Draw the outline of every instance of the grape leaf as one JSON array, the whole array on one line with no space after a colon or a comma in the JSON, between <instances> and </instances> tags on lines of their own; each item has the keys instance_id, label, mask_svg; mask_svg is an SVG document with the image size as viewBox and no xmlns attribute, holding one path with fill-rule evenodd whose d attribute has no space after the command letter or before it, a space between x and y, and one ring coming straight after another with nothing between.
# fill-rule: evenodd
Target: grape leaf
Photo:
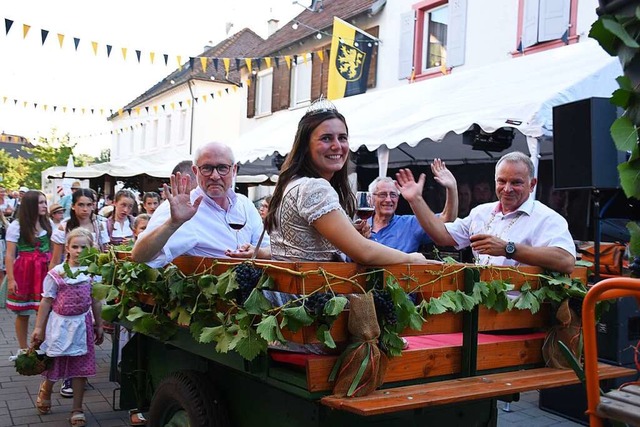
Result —
<instances>
[{"instance_id":1,"label":"grape leaf","mask_svg":"<svg viewBox=\"0 0 640 427\"><path fill-rule=\"evenodd\" d=\"M385 327L382 331L381 337L381 341L385 349L387 354L393 357L401 356L404 345L404 343L398 334L392 331Z\"/></svg>"},{"instance_id":2,"label":"grape leaf","mask_svg":"<svg viewBox=\"0 0 640 427\"><path fill-rule=\"evenodd\" d=\"M337 347L334 340L330 333L330 329L328 325L322 324L317 328L316 335L319 341L323 343L327 347L333 349Z\"/></svg>"},{"instance_id":3,"label":"grape leaf","mask_svg":"<svg viewBox=\"0 0 640 427\"><path fill-rule=\"evenodd\" d=\"M248 329L245 336L240 339L235 343L234 350L238 352L243 358L249 361L253 360L256 356L262 352L266 352L268 343L259 335L252 329Z\"/></svg>"},{"instance_id":4,"label":"grape leaf","mask_svg":"<svg viewBox=\"0 0 640 427\"><path fill-rule=\"evenodd\" d=\"M263 274L260 278L259 283L258 281L257 287L260 289L273 289L275 285L273 278L265 274Z\"/></svg>"},{"instance_id":5,"label":"grape leaf","mask_svg":"<svg viewBox=\"0 0 640 427\"><path fill-rule=\"evenodd\" d=\"M444 313L448 310L447 309L440 299L441 298L435 298L431 297L428 303L427 313L431 315L435 315Z\"/></svg>"},{"instance_id":6,"label":"grape leaf","mask_svg":"<svg viewBox=\"0 0 640 427\"><path fill-rule=\"evenodd\" d=\"M92 287L92 291L91 294L93 299L99 301L106 300L109 292L113 287L109 285L105 285L97 283L93 283Z\"/></svg>"},{"instance_id":7,"label":"grape leaf","mask_svg":"<svg viewBox=\"0 0 640 427\"><path fill-rule=\"evenodd\" d=\"M245 310L250 314L258 315L264 313L272 308L272 305L259 289L254 288L245 302L244 305Z\"/></svg>"},{"instance_id":8,"label":"grape leaf","mask_svg":"<svg viewBox=\"0 0 640 427\"><path fill-rule=\"evenodd\" d=\"M221 337L221 336L225 334L225 327L221 325L213 327L206 327L202 328L199 337L199 342L204 343L210 343L215 341L217 342Z\"/></svg>"},{"instance_id":9,"label":"grape leaf","mask_svg":"<svg viewBox=\"0 0 640 427\"><path fill-rule=\"evenodd\" d=\"M340 296L335 296L328 301L325 305L323 313L327 316L337 316L341 313L348 302L347 298Z\"/></svg>"},{"instance_id":10,"label":"grape leaf","mask_svg":"<svg viewBox=\"0 0 640 427\"><path fill-rule=\"evenodd\" d=\"M133 307L129 309L129 312L127 316L126 315L127 320L128 320L132 322L142 317L146 316L150 316L151 314L143 311L142 308L138 307Z\"/></svg>"},{"instance_id":11,"label":"grape leaf","mask_svg":"<svg viewBox=\"0 0 640 427\"><path fill-rule=\"evenodd\" d=\"M216 289L217 280L216 276L210 274L206 274L201 276L198 280L197 285L206 296L209 297L213 296L217 294L217 287Z\"/></svg>"},{"instance_id":12,"label":"grape leaf","mask_svg":"<svg viewBox=\"0 0 640 427\"><path fill-rule=\"evenodd\" d=\"M528 309L534 314L538 312L540 308L540 303L533 293L529 291L523 291L520 295L516 300L514 306L519 309L523 310L524 309Z\"/></svg>"},{"instance_id":13,"label":"grape leaf","mask_svg":"<svg viewBox=\"0 0 640 427\"><path fill-rule=\"evenodd\" d=\"M119 305L103 305L101 311L101 318L108 322L112 322L118 318L118 316L120 309Z\"/></svg>"},{"instance_id":14,"label":"grape leaf","mask_svg":"<svg viewBox=\"0 0 640 427\"><path fill-rule=\"evenodd\" d=\"M256 330L258 334L268 342L279 341L284 343L285 340L278 325L277 319L275 315L271 315L263 318L257 326Z\"/></svg>"},{"instance_id":15,"label":"grape leaf","mask_svg":"<svg viewBox=\"0 0 640 427\"><path fill-rule=\"evenodd\" d=\"M314 319L308 314L304 306L288 308L282 310L283 319L280 326L282 328L286 327L293 332L295 332L304 326L307 326L313 323Z\"/></svg>"},{"instance_id":16,"label":"grape leaf","mask_svg":"<svg viewBox=\"0 0 640 427\"><path fill-rule=\"evenodd\" d=\"M480 304L490 293L489 287L487 283L483 281L474 283L474 286L472 292L473 297L476 304Z\"/></svg>"},{"instance_id":17,"label":"grape leaf","mask_svg":"<svg viewBox=\"0 0 640 427\"><path fill-rule=\"evenodd\" d=\"M474 298L459 290L456 293L459 299L462 309L466 311L470 311L474 308L475 304L475 302Z\"/></svg>"},{"instance_id":18,"label":"grape leaf","mask_svg":"<svg viewBox=\"0 0 640 427\"><path fill-rule=\"evenodd\" d=\"M439 298L439 299L443 306L444 306L449 310L455 311L459 311L458 306L455 301L456 296L454 291L445 291Z\"/></svg>"},{"instance_id":19,"label":"grape leaf","mask_svg":"<svg viewBox=\"0 0 640 427\"><path fill-rule=\"evenodd\" d=\"M216 288L217 294L222 296L226 295L230 280L232 270L229 269L220 275L218 277Z\"/></svg>"}]
</instances>

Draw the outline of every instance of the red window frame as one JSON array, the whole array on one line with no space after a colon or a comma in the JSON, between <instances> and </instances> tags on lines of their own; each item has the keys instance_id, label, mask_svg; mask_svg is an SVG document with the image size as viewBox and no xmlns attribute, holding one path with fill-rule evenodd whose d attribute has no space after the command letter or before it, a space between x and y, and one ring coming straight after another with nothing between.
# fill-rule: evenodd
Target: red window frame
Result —
<instances>
[{"instance_id":1,"label":"red window frame","mask_svg":"<svg viewBox=\"0 0 640 427\"><path fill-rule=\"evenodd\" d=\"M413 64L414 62L414 75L413 79L417 81L442 76L443 74L442 70L436 69L422 70L422 57L424 37L424 30L425 14L430 10L444 5L450 2L447 0L423 0L413 5L412 7L416 12L416 17L414 41ZM450 72L451 68L446 68L446 75Z\"/></svg>"}]
</instances>

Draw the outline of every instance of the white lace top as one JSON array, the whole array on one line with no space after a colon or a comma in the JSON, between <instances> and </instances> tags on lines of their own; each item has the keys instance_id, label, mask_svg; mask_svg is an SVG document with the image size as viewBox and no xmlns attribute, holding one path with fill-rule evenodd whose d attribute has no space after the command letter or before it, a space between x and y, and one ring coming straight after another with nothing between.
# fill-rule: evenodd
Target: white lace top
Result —
<instances>
[{"instance_id":1,"label":"white lace top","mask_svg":"<svg viewBox=\"0 0 640 427\"><path fill-rule=\"evenodd\" d=\"M339 198L337 193L324 178L304 178L293 179L285 189L282 201L276 213L277 223L276 227L270 235L271 241L271 252L273 260L292 261L338 261L342 260L341 252L311 226L320 217L334 210L339 210L346 215L339 203Z\"/></svg>"}]
</instances>

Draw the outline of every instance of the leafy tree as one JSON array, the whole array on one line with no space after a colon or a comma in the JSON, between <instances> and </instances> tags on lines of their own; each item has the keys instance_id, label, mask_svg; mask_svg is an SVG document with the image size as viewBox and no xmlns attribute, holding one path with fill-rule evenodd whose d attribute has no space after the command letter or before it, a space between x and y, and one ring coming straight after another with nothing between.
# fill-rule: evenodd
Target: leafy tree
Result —
<instances>
[{"instance_id":1,"label":"leafy tree","mask_svg":"<svg viewBox=\"0 0 640 427\"><path fill-rule=\"evenodd\" d=\"M15 189L24 184L26 178L28 167L27 165L28 161L23 158L16 158L12 157L4 150L0 150L0 175L1 179L0 184L1 185L8 189Z\"/></svg>"},{"instance_id":2,"label":"leafy tree","mask_svg":"<svg viewBox=\"0 0 640 427\"><path fill-rule=\"evenodd\" d=\"M110 149L102 149L100 153L99 157L94 158L93 164L94 163L105 163L110 161L110 157L111 153L110 154Z\"/></svg>"},{"instance_id":3,"label":"leafy tree","mask_svg":"<svg viewBox=\"0 0 640 427\"><path fill-rule=\"evenodd\" d=\"M53 166L62 166L66 165L69 155L73 155L73 150L77 144L71 144L69 133L61 137L56 137L56 131L54 129L50 138L40 137L38 141L33 147L25 150L33 155L28 162L28 171L23 184L30 188L41 188L41 173L46 169Z\"/></svg>"}]
</instances>

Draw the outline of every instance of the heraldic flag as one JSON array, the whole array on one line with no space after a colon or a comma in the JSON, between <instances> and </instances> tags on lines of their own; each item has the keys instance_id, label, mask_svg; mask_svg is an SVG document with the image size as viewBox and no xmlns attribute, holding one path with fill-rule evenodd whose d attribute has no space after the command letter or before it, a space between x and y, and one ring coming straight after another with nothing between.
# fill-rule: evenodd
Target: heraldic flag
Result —
<instances>
[{"instance_id":1,"label":"heraldic flag","mask_svg":"<svg viewBox=\"0 0 640 427\"><path fill-rule=\"evenodd\" d=\"M328 90L327 99L332 100L359 94L366 92L369 70L372 54L375 44L375 38L339 18L334 17L333 28L333 37L331 47L328 80Z\"/></svg>"}]
</instances>

